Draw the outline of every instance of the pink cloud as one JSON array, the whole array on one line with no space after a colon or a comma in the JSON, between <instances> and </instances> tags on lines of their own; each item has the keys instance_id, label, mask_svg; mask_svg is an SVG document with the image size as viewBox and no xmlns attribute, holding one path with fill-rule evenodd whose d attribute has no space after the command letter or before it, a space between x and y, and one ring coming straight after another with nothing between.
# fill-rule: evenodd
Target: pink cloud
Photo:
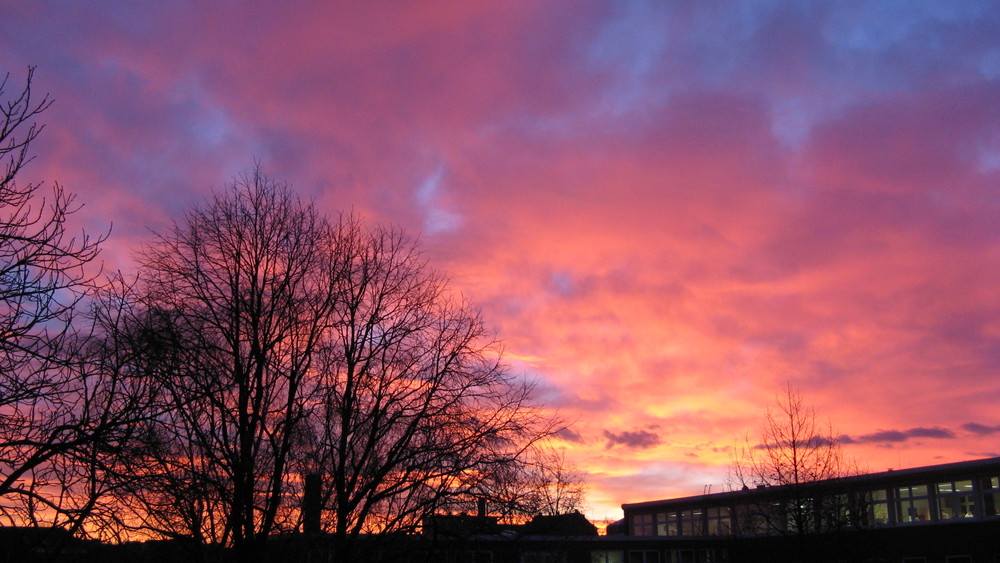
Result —
<instances>
[{"instance_id":1,"label":"pink cloud","mask_svg":"<svg viewBox=\"0 0 1000 563\"><path fill-rule=\"evenodd\" d=\"M988 429L995 427L1000 300L994 286L999 273L995 151L1000 137L995 8L905 9L793 4L737 10L702 3L685 6L473 2L335 5L305 2L297 5L116 7L19 5L0 24L0 60L39 65L39 85L57 98L30 170L34 178L65 183L88 205L81 220L93 230L116 225L105 258L114 267L130 268L130 249L259 157L267 170L330 212L353 211L368 219L395 222L421 236L429 257L486 316L505 342L513 369L539 379L538 395L573 422L563 442L573 460L591 473L593 510L604 516L622 502L700 493L705 483L722 483L732 442L757 429L763 409L787 380L853 441L847 451L870 459L875 469L993 452ZM610 439L646 447L604 449ZM919 433L920 428L953 433L954 439Z\"/></svg>"}]
</instances>

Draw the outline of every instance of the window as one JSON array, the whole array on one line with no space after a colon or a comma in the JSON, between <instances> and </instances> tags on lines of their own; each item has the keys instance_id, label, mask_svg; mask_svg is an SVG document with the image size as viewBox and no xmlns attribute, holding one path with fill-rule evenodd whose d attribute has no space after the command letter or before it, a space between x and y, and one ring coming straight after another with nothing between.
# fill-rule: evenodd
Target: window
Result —
<instances>
[{"instance_id":1,"label":"window","mask_svg":"<svg viewBox=\"0 0 1000 563\"><path fill-rule=\"evenodd\" d=\"M882 489L880 490L875 490L870 493L871 505L871 520L874 525L884 525L889 523L889 515L886 490Z\"/></svg>"},{"instance_id":2,"label":"window","mask_svg":"<svg viewBox=\"0 0 1000 563\"><path fill-rule=\"evenodd\" d=\"M731 519L729 507L713 507L707 509L707 535L727 535L731 534Z\"/></svg>"},{"instance_id":3,"label":"window","mask_svg":"<svg viewBox=\"0 0 1000 563\"><path fill-rule=\"evenodd\" d=\"M816 525L817 503L815 499L811 498L804 498L800 499L791 499L782 504L775 513L784 513L784 522L778 525L783 525L784 530L791 531L812 532L817 531Z\"/></svg>"},{"instance_id":4,"label":"window","mask_svg":"<svg viewBox=\"0 0 1000 563\"><path fill-rule=\"evenodd\" d=\"M913 486L900 487L896 489L896 514L897 522L902 523L918 522L930 520L930 507L928 493L928 487L924 485L917 485Z\"/></svg>"},{"instance_id":5,"label":"window","mask_svg":"<svg viewBox=\"0 0 1000 563\"><path fill-rule=\"evenodd\" d=\"M676 535L676 513L656 513L656 535L661 536Z\"/></svg>"},{"instance_id":6,"label":"window","mask_svg":"<svg viewBox=\"0 0 1000 563\"><path fill-rule=\"evenodd\" d=\"M663 535L671 536L675 536L679 535L679 515L676 511L664 514L666 519L664 524L665 532Z\"/></svg>"},{"instance_id":7,"label":"window","mask_svg":"<svg viewBox=\"0 0 1000 563\"><path fill-rule=\"evenodd\" d=\"M591 563L624 563L624 551L591 551Z\"/></svg>"},{"instance_id":8,"label":"window","mask_svg":"<svg viewBox=\"0 0 1000 563\"><path fill-rule=\"evenodd\" d=\"M522 563L566 563L566 552L525 552L521 554L520 561Z\"/></svg>"},{"instance_id":9,"label":"window","mask_svg":"<svg viewBox=\"0 0 1000 563\"><path fill-rule=\"evenodd\" d=\"M681 550L673 550L668 552L667 559L668 563L727 563L727 551L723 549L703 549L699 550L687 549Z\"/></svg>"},{"instance_id":10,"label":"window","mask_svg":"<svg viewBox=\"0 0 1000 563\"><path fill-rule=\"evenodd\" d=\"M946 556L946 563L972 563L972 559L971 556L965 555L958 556Z\"/></svg>"},{"instance_id":11,"label":"window","mask_svg":"<svg viewBox=\"0 0 1000 563\"><path fill-rule=\"evenodd\" d=\"M902 563L926 563L926 558L924 557L905 557L902 559Z\"/></svg>"},{"instance_id":12,"label":"window","mask_svg":"<svg viewBox=\"0 0 1000 563\"><path fill-rule=\"evenodd\" d=\"M853 494L831 494L814 501L816 512L814 517L816 530L835 530L847 526L856 525L860 518L858 513L859 503L859 495Z\"/></svg>"},{"instance_id":13,"label":"window","mask_svg":"<svg viewBox=\"0 0 1000 563\"><path fill-rule=\"evenodd\" d=\"M687 510L679 513L680 515L680 535L685 536L689 536L702 535L702 510Z\"/></svg>"},{"instance_id":14,"label":"window","mask_svg":"<svg viewBox=\"0 0 1000 563\"><path fill-rule=\"evenodd\" d=\"M660 563L660 554L658 551L644 550L639 551L629 551L629 563Z\"/></svg>"},{"instance_id":15,"label":"window","mask_svg":"<svg viewBox=\"0 0 1000 563\"><path fill-rule=\"evenodd\" d=\"M886 493L883 489L879 491L853 491L848 493L828 496L820 500L821 517L820 530L834 530L846 527L857 528L866 527L878 524L886 524L888 520L888 514L886 502Z\"/></svg>"},{"instance_id":16,"label":"window","mask_svg":"<svg viewBox=\"0 0 1000 563\"><path fill-rule=\"evenodd\" d=\"M753 505L738 505L736 508L736 520L740 534L746 534L753 535L766 533L770 531L768 525L768 521L760 507Z\"/></svg>"},{"instance_id":17,"label":"window","mask_svg":"<svg viewBox=\"0 0 1000 563\"><path fill-rule=\"evenodd\" d=\"M938 515L941 520L968 518L974 517L975 511L973 489L971 480L963 480L940 483L936 486L938 497Z\"/></svg>"},{"instance_id":18,"label":"window","mask_svg":"<svg viewBox=\"0 0 1000 563\"><path fill-rule=\"evenodd\" d=\"M1000 477L994 476L984 478L984 510L985 516L990 517L1000 516Z\"/></svg>"},{"instance_id":19,"label":"window","mask_svg":"<svg viewBox=\"0 0 1000 563\"><path fill-rule=\"evenodd\" d=\"M635 514L632 519L632 535L637 536L653 536L653 514Z\"/></svg>"},{"instance_id":20,"label":"window","mask_svg":"<svg viewBox=\"0 0 1000 563\"><path fill-rule=\"evenodd\" d=\"M656 536L685 536L702 535L704 526L703 521L703 511L695 509L677 512L656 513L655 518ZM639 521L637 516L632 528L636 530L645 529L647 523ZM728 508L724 508L726 516L726 523L728 531ZM636 531L633 535L643 535ZM648 525L652 527L652 519ZM723 517L718 516L717 521Z\"/></svg>"}]
</instances>

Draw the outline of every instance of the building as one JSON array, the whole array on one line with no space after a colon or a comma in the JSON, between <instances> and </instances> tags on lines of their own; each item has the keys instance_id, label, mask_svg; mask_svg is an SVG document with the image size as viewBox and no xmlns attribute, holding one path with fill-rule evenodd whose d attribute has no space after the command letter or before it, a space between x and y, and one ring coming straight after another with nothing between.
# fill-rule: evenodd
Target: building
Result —
<instances>
[{"instance_id":1,"label":"building","mask_svg":"<svg viewBox=\"0 0 1000 563\"><path fill-rule=\"evenodd\" d=\"M680 539L714 539L713 546L730 561L879 561L903 563L1000 563L1000 458L986 459L862 475L796 485L765 487L623 505L625 534L635 538L658 538L660 552L622 560L642 562L675 562L671 546ZM691 562L706 559L695 554Z\"/></svg>"}]
</instances>

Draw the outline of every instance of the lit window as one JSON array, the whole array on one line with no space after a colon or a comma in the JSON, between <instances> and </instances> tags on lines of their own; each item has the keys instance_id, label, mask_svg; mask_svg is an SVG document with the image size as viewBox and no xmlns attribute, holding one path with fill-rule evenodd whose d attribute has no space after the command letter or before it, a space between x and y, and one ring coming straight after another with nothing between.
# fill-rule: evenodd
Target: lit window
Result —
<instances>
[{"instance_id":1,"label":"lit window","mask_svg":"<svg viewBox=\"0 0 1000 563\"><path fill-rule=\"evenodd\" d=\"M987 517L993 517L1000 516L1000 477L992 476L984 479L984 512Z\"/></svg>"},{"instance_id":2,"label":"lit window","mask_svg":"<svg viewBox=\"0 0 1000 563\"><path fill-rule=\"evenodd\" d=\"M975 514L975 509L972 480L964 480L941 483L937 484L938 504L938 513L941 520L972 518Z\"/></svg>"},{"instance_id":3,"label":"lit window","mask_svg":"<svg viewBox=\"0 0 1000 563\"><path fill-rule=\"evenodd\" d=\"M707 535L727 535L731 534L731 519L729 507L712 507L707 510Z\"/></svg>"},{"instance_id":4,"label":"lit window","mask_svg":"<svg viewBox=\"0 0 1000 563\"><path fill-rule=\"evenodd\" d=\"M702 535L702 510L688 510L680 512L680 535L685 536L689 536Z\"/></svg>"},{"instance_id":5,"label":"lit window","mask_svg":"<svg viewBox=\"0 0 1000 563\"><path fill-rule=\"evenodd\" d=\"M872 522L876 525L884 525L889 522L887 496L886 491L883 489L870 492L871 498Z\"/></svg>"},{"instance_id":6,"label":"lit window","mask_svg":"<svg viewBox=\"0 0 1000 563\"><path fill-rule=\"evenodd\" d=\"M671 512L666 514L666 519L665 526L666 530L665 535L670 536L679 536L679 513L675 512Z\"/></svg>"},{"instance_id":7,"label":"lit window","mask_svg":"<svg viewBox=\"0 0 1000 563\"><path fill-rule=\"evenodd\" d=\"M656 519L656 536L664 536L671 535L668 532L668 513L657 513L655 517Z\"/></svg>"},{"instance_id":8,"label":"lit window","mask_svg":"<svg viewBox=\"0 0 1000 563\"><path fill-rule=\"evenodd\" d=\"M591 551L591 563L624 563L624 553L621 551Z\"/></svg>"},{"instance_id":9,"label":"lit window","mask_svg":"<svg viewBox=\"0 0 1000 563\"><path fill-rule=\"evenodd\" d=\"M896 489L896 512L897 522L904 523L930 521L930 507L928 493L928 487L923 485L915 486L900 487Z\"/></svg>"},{"instance_id":10,"label":"lit window","mask_svg":"<svg viewBox=\"0 0 1000 563\"><path fill-rule=\"evenodd\" d=\"M653 536L653 514L638 514L633 516L632 523L632 535L637 536Z\"/></svg>"}]
</instances>

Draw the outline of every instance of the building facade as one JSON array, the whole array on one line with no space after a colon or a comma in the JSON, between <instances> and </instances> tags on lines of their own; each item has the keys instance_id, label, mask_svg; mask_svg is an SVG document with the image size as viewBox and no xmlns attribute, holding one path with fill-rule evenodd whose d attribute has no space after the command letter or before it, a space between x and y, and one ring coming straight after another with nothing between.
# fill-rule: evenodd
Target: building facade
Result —
<instances>
[{"instance_id":1,"label":"building facade","mask_svg":"<svg viewBox=\"0 0 1000 563\"><path fill-rule=\"evenodd\" d=\"M655 561L671 561L666 552L674 539L713 538L731 561L892 561L900 563L1000 563L1000 458L986 459L862 475L796 485L765 487L623 505L625 534L634 538L660 538L665 554Z\"/></svg>"}]
</instances>

